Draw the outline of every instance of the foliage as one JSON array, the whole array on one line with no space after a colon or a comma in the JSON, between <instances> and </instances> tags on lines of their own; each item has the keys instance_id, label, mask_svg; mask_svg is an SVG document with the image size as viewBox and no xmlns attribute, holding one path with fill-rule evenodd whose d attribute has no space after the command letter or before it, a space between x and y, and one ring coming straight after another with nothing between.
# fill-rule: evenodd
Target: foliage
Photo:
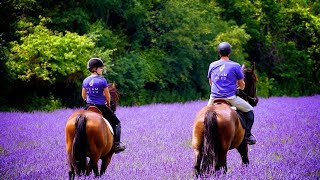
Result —
<instances>
[{"instance_id":1,"label":"foliage","mask_svg":"<svg viewBox=\"0 0 320 180\"><path fill-rule=\"evenodd\" d=\"M242 27L235 26L230 23L221 21L218 17L220 9L216 7L214 3L210 3L210 6L204 3L196 3L188 1L167 1L153 11L147 14L146 22L147 27L138 32L144 35L144 44L150 47L156 47L163 50L165 54L160 62L164 71L162 79L165 89L161 90L163 94L159 100L166 102L168 101L164 99L171 99L171 101L186 101L192 98L199 99L204 96L207 96L209 87L206 76L208 65L217 58L216 48L218 44L214 42L216 36L220 40L231 40L232 38L235 43L235 51L234 56L238 62L244 61L244 54L242 57L243 48L241 47L247 41L249 37L245 32ZM229 32L230 26L233 30ZM164 98L165 94L169 97ZM146 84L150 85L150 81Z\"/></svg>"},{"instance_id":2,"label":"foliage","mask_svg":"<svg viewBox=\"0 0 320 180\"><path fill-rule=\"evenodd\" d=\"M125 53L126 51L126 47L130 45L129 44L127 37L121 32L115 32L107 28L103 22L101 21L97 21L94 23L90 24L88 32L88 36L94 38L96 47L108 49L112 50L113 52L114 53L110 54L111 56L116 58L117 56Z\"/></svg>"},{"instance_id":3,"label":"foliage","mask_svg":"<svg viewBox=\"0 0 320 180\"><path fill-rule=\"evenodd\" d=\"M72 9L68 9L62 12L58 11L53 13L56 13L52 15L52 19L51 23L46 26L51 27L52 27L52 29L63 32L68 31L75 32L81 35L81 34L85 34L88 30L90 25L89 16L82 8L78 7L72 7Z\"/></svg>"},{"instance_id":4,"label":"foliage","mask_svg":"<svg viewBox=\"0 0 320 180\"><path fill-rule=\"evenodd\" d=\"M46 111L48 112L53 111L57 109L62 106L61 100L57 99L52 95L51 94L48 98L46 97L32 97L32 101L28 102L28 106L23 110L27 111L31 111L30 112L34 110L35 109L41 109L42 111Z\"/></svg>"},{"instance_id":5,"label":"foliage","mask_svg":"<svg viewBox=\"0 0 320 180\"><path fill-rule=\"evenodd\" d=\"M26 110L32 110L32 108L43 108L46 110L51 110L62 104L67 106L79 104L80 94L78 90L82 85L73 81L80 82L87 73L86 64L89 58L94 56L102 58L106 65L110 64L110 54L113 52L103 47L96 47L95 42L99 37L93 34L80 36L76 33L66 31L65 33L50 30L46 28L45 24L51 21L49 18L41 18L40 24L36 25L30 22L22 21L19 22L20 29L18 32L21 37L19 41L15 41L11 43L10 55L6 64L13 77L17 78L15 83L27 87L31 91L25 91L23 96L18 95L12 98L10 103L21 102L26 102L30 108L26 107L20 107ZM45 102L46 97L53 100L46 103L38 103L39 106L32 105L40 102ZM35 103L29 103L33 99ZM76 92L79 94L74 98ZM16 90L20 89L16 85ZM45 107L46 104L51 107ZM58 101L55 99L63 99Z\"/></svg>"},{"instance_id":6,"label":"foliage","mask_svg":"<svg viewBox=\"0 0 320 180\"><path fill-rule=\"evenodd\" d=\"M140 98L144 90L144 89L151 90L161 90L165 85L162 80L164 75L164 68L160 62L160 60L164 57L165 53L158 49L151 49L138 53L132 52L132 53L118 59L115 63L110 74L107 74L108 78L113 81L116 79L116 83L121 92L124 97L132 97L129 99L123 98L125 105L126 103L135 104L143 104L147 103L144 98Z\"/></svg>"},{"instance_id":7,"label":"foliage","mask_svg":"<svg viewBox=\"0 0 320 180\"><path fill-rule=\"evenodd\" d=\"M173 102L207 98L209 94L209 87L206 76L208 65L218 58L216 48L221 41L229 41L233 47L232 60L249 65L255 61L260 78L258 89L262 96L295 96L320 94L319 78L320 31L319 2L308 0L216 0L212 1L202 0L183 0L179 1L169 0L91 0L81 1L23 0L5 0L0 8L1 41L0 58L1 81L7 85L0 92L0 101L9 107L19 107L19 102L29 102L34 96L34 100L44 98L58 100L64 106L73 107L82 105L80 94L82 80L87 75L86 62L90 57L97 56L102 57L107 66L106 78L111 82L115 82L124 97L120 105L138 105L156 102ZM26 87L22 95L19 91L22 87Z\"/></svg>"},{"instance_id":8,"label":"foliage","mask_svg":"<svg viewBox=\"0 0 320 180\"><path fill-rule=\"evenodd\" d=\"M257 95L260 97L269 97L271 93L274 89L274 78L270 78L265 74L260 74L262 75L258 75L257 88Z\"/></svg>"},{"instance_id":9,"label":"foliage","mask_svg":"<svg viewBox=\"0 0 320 180\"><path fill-rule=\"evenodd\" d=\"M273 80L272 86L263 92L268 92L267 96L282 96L284 95L295 96L315 94L320 92L319 85L319 44L319 17L314 8L318 6L318 2L292 0L279 2L274 0L258 1L245 1L233 0L223 1L217 0L218 4L225 9L222 17L228 20L235 20L238 25L246 25L246 31L251 37L246 48L251 62L256 62L258 69L264 76L267 79Z\"/></svg>"},{"instance_id":10,"label":"foliage","mask_svg":"<svg viewBox=\"0 0 320 180\"><path fill-rule=\"evenodd\" d=\"M245 60L248 58L248 54L244 52L244 47L247 43L250 38L250 34L249 36L245 31L245 26L239 27L235 26L231 26L228 31L224 33L220 33L215 39L214 44L215 46L213 47L217 47L219 43L224 42L228 42L235 48L232 48L232 56L229 58L234 59L238 62L237 63L250 65L248 61Z\"/></svg>"},{"instance_id":11,"label":"foliage","mask_svg":"<svg viewBox=\"0 0 320 180\"><path fill-rule=\"evenodd\" d=\"M272 74L276 79L278 91L275 92L271 95L289 95L298 96L302 94L311 94L318 91L319 79L319 68L320 38L320 17L316 17L309 13L309 9L298 7L294 9L284 9L282 12L286 18L282 24L287 28L282 30L276 35L281 37L273 40L278 43L274 46L277 52L274 62L274 70ZM292 24L292 21L297 22L296 24Z\"/></svg>"},{"instance_id":12,"label":"foliage","mask_svg":"<svg viewBox=\"0 0 320 180\"><path fill-rule=\"evenodd\" d=\"M18 78L22 80L29 81L33 78L42 80L43 81L48 81L51 83L55 83L57 79L61 79L65 78L71 74L80 71L84 72L86 67L85 65L87 61L92 55L95 50L97 56L107 60L110 53L110 51L103 52L99 49L98 51L94 49L95 44L92 39L86 36L80 36L75 33L67 32L65 34L51 31L46 28L43 23L47 20L44 17L39 25L35 26L31 23L20 21L22 30L20 32L22 36L20 40L21 44L17 41L12 42L11 55L7 65L13 72L17 74Z\"/></svg>"},{"instance_id":13,"label":"foliage","mask_svg":"<svg viewBox=\"0 0 320 180\"><path fill-rule=\"evenodd\" d=\"M5 65L6 60L7 56L6 55L7 49L4 45L4 41L2 36L0 36L0 76L0 81L2 85L0 92L0 109L8 110L7 106L5 105L8 103L8 99L6 97L10 92L13 85L13 81L10 72L6 66Z\"/></svg>"}]
</instances>

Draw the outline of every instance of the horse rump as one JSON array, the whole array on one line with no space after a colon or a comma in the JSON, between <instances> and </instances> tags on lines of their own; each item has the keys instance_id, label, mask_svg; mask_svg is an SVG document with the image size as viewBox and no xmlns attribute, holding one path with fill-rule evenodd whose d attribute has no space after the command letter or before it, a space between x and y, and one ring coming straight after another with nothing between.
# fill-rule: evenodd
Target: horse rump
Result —
<instances>
[{"instance_id":1,"label":"horse rump","mask_svg":"<svg viewBox=\"0 0 320 180\"><path fill-rule=\"evenodd\" d=\"M218 140L217 125L217 113L214 111L210 110L206 112L206 113L204 121L204 134L203 149L203 153L201 166L201 170L200 174L203 175L207 174L208 175L212 174L214 165L215 165L216 157L218 150L219 146L218 145L219 138Z\"/></svg>"},{"instance_id":2,"label":"horse rump","mask_svg":"<svg viewBox=\"0 0 320 180\"><path fill-rule=\"evenodd\" d=\"M84 115L80 115L78 116L77 116L75 124L75 134L72 147L73 161L74 167L78 176L85 174L87 163L86 154L87 148L87 143L86 126L87 120L85 116Z\"/></svg>"}]
</instances>

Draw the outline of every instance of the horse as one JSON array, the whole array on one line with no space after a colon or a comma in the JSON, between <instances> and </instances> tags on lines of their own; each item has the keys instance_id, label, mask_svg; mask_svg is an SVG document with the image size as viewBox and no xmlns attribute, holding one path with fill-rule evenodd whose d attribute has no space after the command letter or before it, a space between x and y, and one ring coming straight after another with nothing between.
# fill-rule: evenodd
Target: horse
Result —
<instances>
[{"instance_id":1,"label":"horse","mask_svg":"<svg viewBox=\"0 0 320 180\"><path fill-rule=\"evenodd\" d=\"M74 179L76 174L79 176L84 175L88 176L92 170L97 178L105 173L106 169L110 162L114 151L113 144L114 140L112 127L107 125L104 120L102 114L100 110L94 106L90 106L87 110L79 110L74 112L68 119L65 128L66 144L66 148L68 159L68 163L69 171L68 169L69 179ZM108 85L109 90L111 98L110 109L114 112L116 109L117 104L119 100L119 94L114 83ZM99 174L98 167L98 160L101 159L102 161ZM90 160L88 165L87 158L88 156Z\"/></svg>"},{"instance_id":2,"label":"horse","mask_svg":"<svg viewBox=\"0 0 320 180\"><path fill-rule=\"evenodd\" d=\"M236 148L240 154L244 165L249 165L248 150L248 145L244 142L245 129L242 125L238 114L225 100L218 100L212 105L204 107L197 113L194 121L192 135L192 145L194 152L195 161L194 162L194 174L196 177L209 175L217 171L222 169L223 173L227 173L227 165L226 158L228 150ZM257 77L254 71L254 64L250 69L246 69L243 65L242 68L245 78L246 85L244 91L247 97L256 97L256 93L255 88ZM251 102L257 103L257 101L253 101Z\"/></svg>"},{"instance_id":3,"label":"horse","mask_svg":"<svg viewBox=\"0 0 320 180\"><path fill-rule=\"evenodd\" d=\"M244 90L241 90L237 91L237 95L249 103L249 104L253 106L253 107L256 106L259 100L256 93L256 82L258 81L258 77L257 76L254 72L255 68L255 63L252 64L251 68L245 68L244 64L242 67L245 78L244 80L246 85ZM249 85L251 86L246 86Z\"/></svg>"}]
</instances>

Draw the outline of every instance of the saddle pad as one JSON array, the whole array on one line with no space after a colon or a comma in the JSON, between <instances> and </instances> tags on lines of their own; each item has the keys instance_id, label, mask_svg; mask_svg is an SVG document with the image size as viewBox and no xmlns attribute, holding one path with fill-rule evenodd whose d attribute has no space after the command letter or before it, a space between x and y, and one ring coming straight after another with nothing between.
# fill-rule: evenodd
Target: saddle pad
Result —
<instances>
[{"instance_id":1,"label":"saddle pad","mask_svg":"<svg viewBox=\"0 0 320 180\"><path fill-rule=\"evenodd\" d=\"M103 117L102 117L109 128L112 134L114 135L114 133L113 129L111 125L108 121L108 120Z\"/></svg>"}]
</instances>

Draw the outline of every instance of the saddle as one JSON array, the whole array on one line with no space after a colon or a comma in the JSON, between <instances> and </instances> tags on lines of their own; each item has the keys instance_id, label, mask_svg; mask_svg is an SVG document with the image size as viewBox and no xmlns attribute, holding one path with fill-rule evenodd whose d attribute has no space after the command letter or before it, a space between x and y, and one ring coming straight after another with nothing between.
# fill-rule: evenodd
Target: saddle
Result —
<instances>
[{"instance_id":1,"label":"saddle","mask_svg":"<svg viewBox=\"0 0 320 180\"><path fill-rule=\"evenodd\" d=\"M229 105L231 109L235 110L237 113L243 128L246 129L246 120L244 115L243 112L242 113L239 109L238 111L237 108L233 106L227 101L223 99L216 99L215 101L214 99L214 104L225 104Z\"/></svg>"},{"instance_id":2,"label":"saddle","mask_svg":"<svg viewBox=\"0 0 320 180\"><path fill-rule=\"evenodd\" d=\"M223 99L216 99L215 101L214 99L214 104L225 104L229 105L231 109L236 110L238 109L234 106L233 106L227 101Z\"/></svg>"},{"instance_id":3,"label":"saddle","mask_svg":"<svg viewBox=\"0 0 320 180\"><path fill-rule=\"evenodd\" d=\"M86 109L93 112L95 112L101 115L105 123L106 123L110 130L113 135L114 135L114 132L112 127L108 120L104 118L102 112L95 106L90 106Z\"/></svg>"},{"instance_id":4,"label":"saddle","mask_svg":"<svg viewBox=\"0 0 320 180\"><path fill-rule=\"evenodd\" d=\"M102 115L102 112L95 106L89 106L87 109L87 110L95 112L101 115Z\"/></svg>"}]
</instances>

